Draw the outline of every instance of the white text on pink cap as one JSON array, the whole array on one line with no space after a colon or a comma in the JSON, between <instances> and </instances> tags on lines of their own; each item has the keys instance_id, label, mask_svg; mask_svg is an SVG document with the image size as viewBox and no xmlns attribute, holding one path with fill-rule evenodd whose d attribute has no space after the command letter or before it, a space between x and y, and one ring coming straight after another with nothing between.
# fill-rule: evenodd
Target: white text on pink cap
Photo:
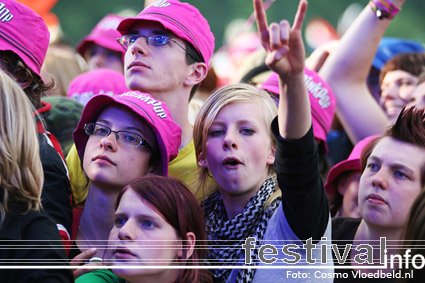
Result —
<instances>
[{"instance_id":1,"label":"white text on pink cap","mask_svg":"<svg viewBox=\"0 0 425 283\"><path fill-rule=\"evenodd\" d=\"M323 108L327 108L331 105L330 98L328 94L329 90L324 87L322 87L322 83L320 82L318 83L314 81L312 76L305 74L305 81L307 89L318 101L319 105Z\"/></svg>"},{"instance_id":2,"label":"white text on pink cap","mask_svg":"<svg viewBox=\"0 0 425 283\"><path fill-rule=\"evenodd\" d=\"M0 3L0 20L3 22L8 22L14 17L10 12L10 10L6 8L4 3Z\"/></svg>"},{"instance_id":3,"label":"white text on pink cap","mask_svg":"<svg viewBox=\"0 0 425 283\"><path fill-rule=\"evenodd\" d=\"M129 96L130 97L136 98L144 102L148 105L152 105L154 111L157 115L158 117L162 118L162 119L167 117L167 115L165 111L162 106L162 102L158 101L154 99L148 95L142 93L134 92L129 92L121 95L119 97Z\"/></svg>"}]
</instances>

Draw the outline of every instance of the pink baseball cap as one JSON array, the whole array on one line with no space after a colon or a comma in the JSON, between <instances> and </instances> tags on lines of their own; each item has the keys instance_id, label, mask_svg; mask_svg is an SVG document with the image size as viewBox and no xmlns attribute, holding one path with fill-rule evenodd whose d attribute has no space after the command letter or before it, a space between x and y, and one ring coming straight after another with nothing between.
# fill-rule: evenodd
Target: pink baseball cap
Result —
<instances>
[{"instance_id":1,"label":"pink baseball cap","mask_svg":"<svg viewBox=\"0 0 425 283\"><path fill-rule=\"evenodd\" d=\"M326 152L328 151L326 143L326 137L331 127L333 118L335 113L336 101L334 94L329 85L315 72L305 68L304 71L306 85L310 100L312 115L313 129L315 138L322 141ZM274 71L263 83L260 88L278 95L280 94L279 87L278 76Z\"/></svg>"},{"instance_id":2,"label":"pink baseball cap","mask_svg":"<svg viewBox=\"0 0 425 283\"><path fill-rule=\"evenodd\" d=\"M345 172L352 171L361 171L361 165L360 158L362 153L364 149L368 144L379 136L378 135L374 135L365 138L359 141L354 147L348 158L338 163L331 168L328 174L326 182L324 185L326 194L330 196L334 196L337 192L337 187L338 183L337 182L340 175Z\"/></svg>"},{"instance_id":3,"label":"pink baseball cap","mask_svg":"<svg viewBox=\"0 0 425 283\"><path fill-rule=\"evenodd\" d=\"M210 64L210 60L214 51L214 36L207 21L202 15L199 10L192 5L175 0L158 0L141 11L136 17L126 18L120 23L117 29L122 35L129 33L134 25L140 21L150 21L157 22L163 25L165 29L169 30L179 37L185 40L191 44L203 58L208 67Z\"/></svg>"},{"instance_id":4,"label":"pink baseball cap","mask_svg":"<svg viewBox=\"0 0 425 283\"><path fill-rule=\"evenodd\" d=\"M111 96L114 96L125 93L131 91L127 87L125 82L125 78L123 74L114 70L110 69L96 69L79 75L74 78L71 82L68 89L68 97L79 102L84 105L94 96L99 94L103 94Z\"/></svg>"},{"instance_id":5,"label":"pink baseball cap","mask_svg":"<svg viewBox=\"0 0 425 283\"><path fill-rule=\"evenodd\" d=\"M116 39L121 36L119 32L115 29L119 26L117 25L125 18L120 16L112 14L109 14L102 18L99 22L93 29L90 34L83 38L77 45L77 50L80 55L84 56L85 52L91 43L98 45L103 47L120 53L125 54L124 50L117 41Z\"/></svg>"},{"instance_id":6,"label":"pink baseball cap","mask_svg":"<svg viewBox=\"0 0 425 283\"><path fill-rule=\"evenodd\" d=\"M14 0L2 0L0 3L0 51L11 51L18 55L25 64L28 67L41 78L40 72L49 44L50 35L47 27L43 19L31 9L24 5Z\"/></svg>"},{"instance_id":7,"label":"pink baseball cap","mask_svg":"<svg viewBox=\"0 0 425 283\"><path fill-rule=\"evenodd\" d=\"M89 137L84 131L84 126L86 123L95 122L98 117L105 107L114 104L123 105L138 115L149 124L155 134L158 145L161 158L161 175L168 176L168 163L177 156L179 147L181 142L181 128L173 121L168 108L166 104L153 98L150 94L133 91L113 97L106 95L98 95L93 97L86 105L84 109L80 120L76 128L73 133L74 140L80 159L83 160L85 148Z\"/></svg>"}]
</instances>

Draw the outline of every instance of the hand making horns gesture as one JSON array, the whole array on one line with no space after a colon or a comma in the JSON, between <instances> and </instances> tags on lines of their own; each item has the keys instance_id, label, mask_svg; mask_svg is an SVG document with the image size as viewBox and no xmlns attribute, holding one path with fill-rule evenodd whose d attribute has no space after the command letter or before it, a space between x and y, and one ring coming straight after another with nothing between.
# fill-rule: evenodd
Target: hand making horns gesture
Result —
<instances>
[{"instance_id":1,"label":"hand making horns gesture","mask_svg":"<svg viewBox=\"0 0 425 283\"><path fill-rule=\"evenodd\" d=\"M258 30L262 45L265 49L267 54L266 59L267 66L274 71L279 74L282 79L291 77L303 72L304 68L305 52L301 32L302 25L304 20L307 8L307 0L302 0L300 1L292 28L287 20L283 20L278 24L273 22L268 29L268 25L266 15L263 6L262 0L253 0Z\"/></svg>"}]
</instances>

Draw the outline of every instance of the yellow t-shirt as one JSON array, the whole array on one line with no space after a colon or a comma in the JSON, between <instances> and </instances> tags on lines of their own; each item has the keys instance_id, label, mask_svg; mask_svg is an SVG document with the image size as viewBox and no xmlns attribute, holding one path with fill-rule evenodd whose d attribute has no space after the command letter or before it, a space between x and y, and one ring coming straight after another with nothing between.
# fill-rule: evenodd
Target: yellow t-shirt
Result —
<instances>
[{"instance_id":1,"label":"yellow t-shirt","mask_svg":"<svg viewBox=\"0 0 425 283\"><path fill-rule=\"evenodd\" d=\"M177 157L169 163L169 175L182 181L195 195L198 201L202 201L212 190L213 185L210 179L208 182L209 186L208 191L204 193L202 192L196 192L198 185L198 170L193 139L187 146L180 150ZM80 159L74 143L67 156L66 160L69 170L73 195L74 203L78 204L84 201L87 197L89 181L82 168Z\"/></svg>"}]
</instances>

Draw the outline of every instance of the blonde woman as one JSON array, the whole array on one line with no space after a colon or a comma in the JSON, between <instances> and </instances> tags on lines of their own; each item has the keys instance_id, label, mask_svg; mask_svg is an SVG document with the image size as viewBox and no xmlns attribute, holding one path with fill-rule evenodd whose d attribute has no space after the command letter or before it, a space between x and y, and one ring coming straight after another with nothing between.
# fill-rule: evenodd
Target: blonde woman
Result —
<instances>
[{"instance_id":1,"label":"blonde woman","mask_svg":"<svg viewBox=\"0 0 425 283\"><path fill-rule=\"evenodd\" d=\"M21 89L10 77L0 70L0 198L0 243L2 247L0 251L1 265L42 265L59 264L66 262L66 257L59 232L54 223L41 210L41 190L44 178L42 165L40 159L38 141L32 107L29 100ZM0 277L3 282L73 282L71 270L49 269L34 269L30 270L16 269L0 269Z\"/></svg>"},{"instance_id":2,"label":"blonde woman","mask_svg":"<svg viewBox=\"0 0 425 283\"><path fill-rule=\"evenodd\" d=\"M197 157L202 173L201 179L205 180L207 175L211 174L217 185L217 191L206 198L203 205L210 247L209 252L209 263L217 267L212 272L216 282L294 282L293 278L286 276L286 269L275 269L271 270L242 267L248 260L254 265L265 265L257 246L268 244L276 245L295 244L300 246L311 237L315 243L323 236L330 238L330 223L329 211L320 176L318 147L313 134L310 105L304 78L304 48L301 37L301 28L308 2L301 0L296 18L292 29L287 21L282 21L279 26L274 23L268 31L264 11L261 0L254 0L258 28L263 37L262 42L267 52L266 64L278 74L281 87L278 110L268 94L254 87L242 84L230 85L217 90L207 100L201 109L196 119L194 129L194 140ZM246 254L241 247L248 238L253 238L256 248ZM281 260L285 255L276 250L274 264L284 264ZM306 255L305 250L299 249L300 261L305 263ZM331 282L331 279L315 278L315 282ZM313 270L303 270L308 277L313 278ZM229 265L241 267L229 270L222 267ZM315 250L310 256L317 259L319 254ZM295 264L290 271L295 273L299 270ZM271 173L274 164L277 180ZM295 282L312 281L301 278Z\"/></svg>"}]
</instances>

